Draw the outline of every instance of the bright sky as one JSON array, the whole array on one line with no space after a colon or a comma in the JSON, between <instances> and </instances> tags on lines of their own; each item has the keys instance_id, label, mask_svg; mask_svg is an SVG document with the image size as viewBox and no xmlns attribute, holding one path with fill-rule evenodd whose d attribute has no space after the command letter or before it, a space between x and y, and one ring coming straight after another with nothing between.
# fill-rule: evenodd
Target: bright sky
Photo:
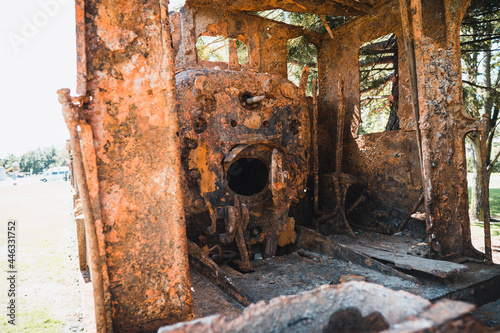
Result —
<instances>
[{"instance_id":1,"label":"bright sky","mask_svg":"<svg viewBox=\"0 0 500 333\"><path fill-rule=\"evenodd\" d=\"M21 1L2 1L0 7L0 158L5 158L8 154L21 155L29 150L39 147L50 146L63 147L69 136L61 111L61 107L57 100L57 89L69 87L74 94L76 89L76 60L74 0L23 0ZM185 1L183 0L173 0L170 5L177 6Z\"/></svg>"},{"instance_id":2,"label":"bright sky","mask_svg":"<svg viewBox=\"0 0 500 333\"><path fill-rule=\"evenodd\" d=\"M70 0L25 0L21 1L2 1L0 8L0 152L0 159L11 153L19 156L28 150L43 146L64 146L68 133L63 120L60 105L57 100L56 90L60 88L69 88L74 92L76 84L76 66L74 8L74 2Z\"/></svg>"}]
</instances>

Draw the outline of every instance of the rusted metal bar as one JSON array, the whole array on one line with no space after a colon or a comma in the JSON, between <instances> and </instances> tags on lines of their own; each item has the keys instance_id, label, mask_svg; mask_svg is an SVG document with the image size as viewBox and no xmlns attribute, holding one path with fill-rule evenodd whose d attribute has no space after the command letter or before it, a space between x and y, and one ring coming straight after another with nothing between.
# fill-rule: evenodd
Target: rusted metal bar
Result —
<instances>
[{"instance_id":1,"label":"rusted metal bar","mask_svg":"<svg viewBox=\"0 0 500 333\"><path fill-rule=\"evenodd\" d=\"M334 39L334 36L332 31L326 20L326 19L325 15L320 15L320 17L324 26L328 33L331 39Z\"/></svg>"},{"instance_id":2,"label":"rusted metal bar","mask_svg":"<svg viewBox=\"0 0 500 333\"><path fill-rule=\"evenodd\" d=\"M360 203L365 201L366 199L367 198L363 195L361 195L353 204L348 210L347 209L346 215L348 215L358 207Z\"/></svg>"},{"instance_id":3,"label":"rusted metal bar","mask_svg":"<svg viewBox=\"0 0 500 333\"><path fill-rule=\"evenodd\" d=\"M312 124L312 147L313 163L312 168L314 183L314 202L313 200L314 208L314 214L319 216L322 213L319 209L319 172L318 139L318 116L317 93L317 79L312 79L313 91L313 101Z\"/></svg>"},{"instance_id":4,"label":"rusted metal bar","mask_svg":"<svg viewBox=\"0 0 500 333\"><path fill-rule=\"evenodd\" d=\"M201 249L195 243L188 241L189 265L208 279L225 292L238 303L244 306L249 306L251 302L231 281L220 269L216 263Z\"/></svg>"},{"instance_id":5,"label":"rusted metal bar","mask_svg":"<svg viewBox=\"0 0 500 333\"><path fill-rule=\"evenodd\" d=\"M80 216L75 216L77 230L78 250L79 267L81 272L89 270L89 267L87 259L87 251L85 231L85 223L84 219Z\"/></svg>"},{"instance_id":6,"label":"rusted metal bar","mask_svg":"<svg viewBox=\"0 0 500 333\"><path fill-rule=\"evenodd\" d=\"M232 70L237 70L240 66L239 67L238 56L238 52L236 43L236 39L231 39L229 42L229 69Z\"/></svg>"},{"instance_id":7,"label":"rusted metal bar","mask_svg":"<svg viewBox=\"0 0 500 333\"><path fill-rule=\"evenodd\" d=\"M74 105L70 95L70 89L58 89L59 101L62 105L62 112L67 126L70 133L70 139L73 150L74 158L74 169L79 180L78 184L84 213L85 226L91 259L91 263L90 267L94 297L96 326L97 332L102 333L109 332L106 327L106 314L104 292L103 281L98 242L93 212L84 169L83 160L77 129L78 123L78 107Z\"/></svg>"},{"instance_id":8,"label":"rusted metal bar","mask_svg":"<svg viewBox=\"0 0 500 333\"><path fill-rule=\"evenodd\" d=\"M487 137L486 135L487 131L486 127L489 120L489 115L483 115L483 123L480 143L481 145L482 172L483 173L482 180L482 188L483 210L484 237L486 262L493 264L492 255L491 241L490 220L489 195L489 186L487 174L488 173L486 160L487 152Z\"/></svg>"},{"instance_id":9,"label":"rusted metal bar","mask_svg":"<svg viewBox=\"0 0 500 333\"><path fill-rule=\"evenodd\" d=\"M305 65L302 70L301 75L301 77L299 83L299 89L304 95L306 91L308 78L309 78L310 70L309 66Z\"/></svg>"},{"instance_id":10,"label":"rusted metal bar","mask_svg":"<svg viewBox=\"0 0 500 333\"><path fill-rule=\"evenodd\" d=\"M254 104L259 102L265 99L267 97L264 95L259 95L261 96L256 96L246 99L245 103L249 105L250 104Z\"/></svg>"},{"instance_id":11,"label":"rusted metal bar","mask_svg":"<svg viewBox=\"0 0 500 333\"><path fill-rule=\"evenodd\" d=\"M422 193L417 202L414 206L411 211L405 219L401 224L398 229L398 232L401 232L411 217L415 212L422 202L424 198L424 193Z\"/></svg>"},{"instance_id":12,"label":"rusted metal bar","mask_svg":"<svg viewBox=\"0 0 500 333\"><path fill-rule=\"evenodd\" d=\"M295 246L298 248L304 249L321 254L334 257L336 259L354 263L364 267L370 268L391 276L395 276L415 283L419 283L418 279L412 276L403 273L389 266L383 264L359 252L350 249L345 246L334 241L323 235L305 227L298 226L297 229L298 236Z\"/></svg>"},{"instance_id":13,"label":"rusted metal bar","mask_svg":"<svg viewBox=\"0 0 500 333\"><path fill-rule=\"evenodd\" d=\"M417 72L414 41L412 39L412 26L410 22L410 9L408 4L408 0L399 0L402 25L403 27L404 41L408 62L411 84L412 109L415 120L415 130L418 148L423 187L425 185L425 181L423 177L424 174L423 169L422 144L421 134L419 125L420 121L420 116L418 87Z\"/></svg>"},{"instance_id":14,"label":"rusted metal bar","mask_svg":"<svg viewBox=\"0 0 500 333\"><path fill-rule=\"evenodd\" d=\"M344 133L345 104L344 103L344 82L342 77L340 77L338 83L338 105L337 128L337 134L336 155L335 172L339 173L342 172L343 145Z\"/></svg>"},{"instance_id":15,"label":"rusted metal bar","mask_svg":"<svg viewBox=\"0 0 500 333\"><path fill-rule=\"evenodd\" d=\"M334 2L338 3L345 6L349 7L364 13L369 13L374 10L373 9L372 7L366 4L359 2L355 1L339 0L334 0Z\"/></svg>"}]
</instances>

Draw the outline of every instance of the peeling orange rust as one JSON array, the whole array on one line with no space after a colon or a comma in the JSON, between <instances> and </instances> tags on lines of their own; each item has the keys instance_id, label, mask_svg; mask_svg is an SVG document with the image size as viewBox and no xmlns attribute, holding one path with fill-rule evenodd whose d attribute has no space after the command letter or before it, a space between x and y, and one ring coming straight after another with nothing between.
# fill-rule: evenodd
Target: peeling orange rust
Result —
<instances>
[{"instance_id":1,"label":"peeling orange rust","mask_svg":"<svg viewBox=\"0 0 500 333\"><path fill-rule=\"evenodd\" d=\"M79 93L87 97L82 104L82 116L89 125L82 123L82 136L87 184L83 184L90 193L90 207L85 208L85 216L97 215L94 226L101 230L100 240L107 276L101 298L104 303L99 306L96 299L96 314L104 318L96 323L98 332L141 332L156 331L159 326L189 319L192 315L192 305L188 264L179 143L174 61L166 1L77 1ZM91 257L92 266L99 262L99 257ZM92 280L98 279L97 272L92 271ZM112 318L105 318L108 313Z\"/></svg>"},{"instance_id":2,"label":"peeling orange rust","mask_svg":"<svg viewBox=\"0 0 500 333\"><path fill-rule=\"evenodd\" d=\"M95 291L98 332L152 332L164 325L193 318L189 263L243 305L250 302L216 265L229 262L244 273L254 270L254 258L271 257L298 247L346 260L415 282L419 280L331 241L325 235L344 233L355 237L352 228L390 234L412 227L427 238L432 257L443 259L462 257L491 258L488 212L485 216L485 255L472 248L468 211L467 178L464 138L469 131L481 131L483 124L462 114L459 26L470 0L376 0L350 1L268 0L189 0L178 13L167 14L167 1L77 0L78 98L71 98L66 90L59 92L71 136L76 177L84 208L87 236L93 252L90 263ZM400 129L368 134L357 134L361 123L359 50L362 45L387 34L394 34L398 43L397 54L396 103ZM296 12L355 17L326 34L312 32L249 13L277 8ZM302 36L317 47L318 56L304 65L299 86L288 80L287 41ZM228 38L228 62L202 60L197 51L197 39L206 36ZM317 62L317 79L313 80L313 98L305 97L309 73L316 74L312 63ZM240 64L237 47L242 41L248 49L248 61ZM426 224L410 219L413 211L425 212ZM315 225L322 234L311 230ZM75 126L80 125L80 138Z\"/></svg>"}]
</instances>

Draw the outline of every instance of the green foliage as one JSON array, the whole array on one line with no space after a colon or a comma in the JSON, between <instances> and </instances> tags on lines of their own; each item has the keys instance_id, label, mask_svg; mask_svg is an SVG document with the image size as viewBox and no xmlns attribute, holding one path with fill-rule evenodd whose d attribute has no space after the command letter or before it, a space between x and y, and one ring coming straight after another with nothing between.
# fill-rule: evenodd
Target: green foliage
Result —
<instances>
[{"instance_id":1,"label":"green foliage","mask_svg":"<svg viewBox=\"0 0 500 333\"><path fill-rule=\"evenodd\" d=\"M196 46L198 53L198 57L203 60L207 61L218 62L222 62L229 63L229 44L231 43L232 39L220 35L218 36L200 36L197 40ZM245 64L248 60L248 51L247 47L245 43L241 41L236 39L236 44L238 59L239 64Z\"/></svg>"},{"instance_id":2,"label":"green foliage","mask_svg":"<svg viewBox=\"0 0 500 333\"><path fill-rule=\"evenodd\" d=\"M462 52L463 105L465 113L471 117L480 120L484 114L489 114L491 119L487 128L488 134L486 161L489 170L495 172L500 170L500 165L496 159L499 149L497 124L500 108L500 58L498 52L500 45L500 5L499 1L472 0L467 12L462 22L460 39ZM469 172L477 172L472 165L478 165L481 157L477 135L469 134L469 139L476 143L467 147L468 151L467 168ZM470 211L472 216L479 217L482 213L482 192L474 187L471 190L472 206ZM490 200L493 196L494 191L490 191ZM476 174L474 178L480 181L480 177ZM494 211L493 203L489 208Z\"/></svg>"},{"instance_id":3,"label":"green foliage","mask_svg":"<svg viewBox=\"0 0 500 333\"><path fill-rule=\"evenodd\" d=\"M229 62L229 38L222 36L202 36L197 39L196 46L198 53L199 58L203 60L217 62Z\"/></svg>"},{"instance_id":4,"label":"green foliage","mask_svg":"<svg viewBox=\"0 0 500 333\"><path fill-rule=\"evenodd\" d=\"M21 156L17 157L11 154L7 158L0 160L0 166L8 168L15 162L20 163L20 171L24 173L29 173L33 172L33 174L41 173L48 168L58 166L66 166L69 162L69 158L67 150L64 147L58 150L53 146L51 147L37 148L37 149L29 151Z\"/></svg>"},{"instance_id":5,"label":"green foliage","mask_svg":"<svg viewBox=\"0 0 500 333\"><path fill-rule=\"evenodd\" d=\"M394 34L390 34L377 38L361 46L359 53L360 96L360 109L362 121L358 130L358 134L365 134L383 132L389 119L390 111L389 97L392 92L393 85L391 78L397 76L397 42Z\"/></svg>"},{"instance_id":6,"label":"green foliage","mask_svg":"<svg viewBox=\"0 0 500 333\"><path fill-rule=\"evenodd\" d=\"M308 66L310 70L306 91L306 95L312 96L312 79L318 78L317 61L317 50L315 45L309 42L309 40L303 36L294 39L290 39L287 43L287 49L288 59L287 63L288 71L288 79L298 85L300 81L301 74L304 66Z\"/></svg>"}]
</instances>

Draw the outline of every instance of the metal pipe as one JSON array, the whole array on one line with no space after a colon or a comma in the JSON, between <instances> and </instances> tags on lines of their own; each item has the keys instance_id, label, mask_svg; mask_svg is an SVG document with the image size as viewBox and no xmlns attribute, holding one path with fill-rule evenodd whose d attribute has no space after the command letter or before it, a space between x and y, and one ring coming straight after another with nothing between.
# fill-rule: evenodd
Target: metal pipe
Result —
<instances>
[{"instance_id":1,"label":"metal pipe","mask_svg":"<svg viewBox=\"0 0 500 333\"><path fill-rule=\"evenodd\" d=\"M344 82L341 76L338 83L338 106L337 129L337 148L336 155L335 172L339 174L342 170L343 145L344 131L345 106L344 103Z\"/></svg>"},{"instance_id":2,"label":"metal pipe","mask_svg":"<svg viewBox=\"0 0 500 333\"><path fill-rule=\"evenodd\" d=\"M482 191L483 207L484 233L485 253L486 259L488 263L493 263L492 256L491 240L490 221L489 196L489 187L487 173L488 173L487 168L486 158L487 152L487 137L485 134L487 133L486 129L489 119L489 115L483 115L483 123L481 137L481 144L482 174Z\"/></svg>"},{"instance_id":3,"label":"metal pipe","mask_svg":"<svg viewBox=\"0 0 500 333\"><path fill-rule=\"evenodd\" d=\"M310 70L309 66L305 65L302 70L300 79L299 84L299 89L301 92L304 96L306 91L308 78L309 78Z\"/></svg>"},{"instance_id":4,"label":"metal pipe","mask_svg":"<svg viewBox=\"0 0 500 333\"><path fill-rule=\"evenodd\" d=\"M327 31L329 35L332 40L334 39L334 36L332 31L328 23L327 23L325 15L320 15L320 17L324 26Z\"/></svg>"},{"instance_id":5,"label":"metal pipe","mask_svg":"<svg viewBox=\"0 0 500 333\"><path fill-rule=\"evenodd\" d=\"M261 96L257 96L246 99L245 103L248 104L254 104L259 102L265 99L267 97L264 95L259 95Z\"/></svg>"},{"instance_id":6,"label":"metal pipe","mask_svg":"<svg viewBox=\"0 0 500 333\"><path fill-rule=\"evenodd\" d=\"M69 89L61 89L57 91L59 97L59 101L62 105L62 112L70 134L70 140L73 151L74 165L75 174L77 175L79 189L84 215L85 226L91 260L90 268L93 290L95 308L96 330L100 333L106 333L106 317L103 281L97 235L94 217L84 169L83 160L77 128L78 124L78 113L77 106L74 105L71 98Z\"/></svg>"},{"instance_id":7,"label":"metal pipe","mask_svg":"<svg viewBox=\"0 0 500 333\"><path fill-rule=\"evenodd\" d=\"M424 198L424 193L422 193L417 202L412 209L412 210L401 224L398 229L398 232L401 232L407 223L418 208L422 202Z\"/></svg>"},{"instance_id":8,"label":"metal pipe","mask_svg":"<svg viewBox=\"0 0 500 333\"><path fill-rule=\"evenodd\" d=\"M363 195L361 195L351 207L347 210L346 215L348 215L359 206L360 203L365 201L366 199L367 198Z\"/></svg>"},{"instance_id":9,"label":"metal pipe","mask_svg":"<svg viewBox=\"0 0 500 333\"><path fill-rule=\"evenodd\" d=\"M314 202L313 200L314 208L314 215L321 215L321 211L319 209L319 174L318 137L318 118L317 95L317 79L312 79L313 98L313 102L312 123L313 126L312 131L312 137L313 163L312 167L314 183Z\"/></svg>"}]
</instances>

